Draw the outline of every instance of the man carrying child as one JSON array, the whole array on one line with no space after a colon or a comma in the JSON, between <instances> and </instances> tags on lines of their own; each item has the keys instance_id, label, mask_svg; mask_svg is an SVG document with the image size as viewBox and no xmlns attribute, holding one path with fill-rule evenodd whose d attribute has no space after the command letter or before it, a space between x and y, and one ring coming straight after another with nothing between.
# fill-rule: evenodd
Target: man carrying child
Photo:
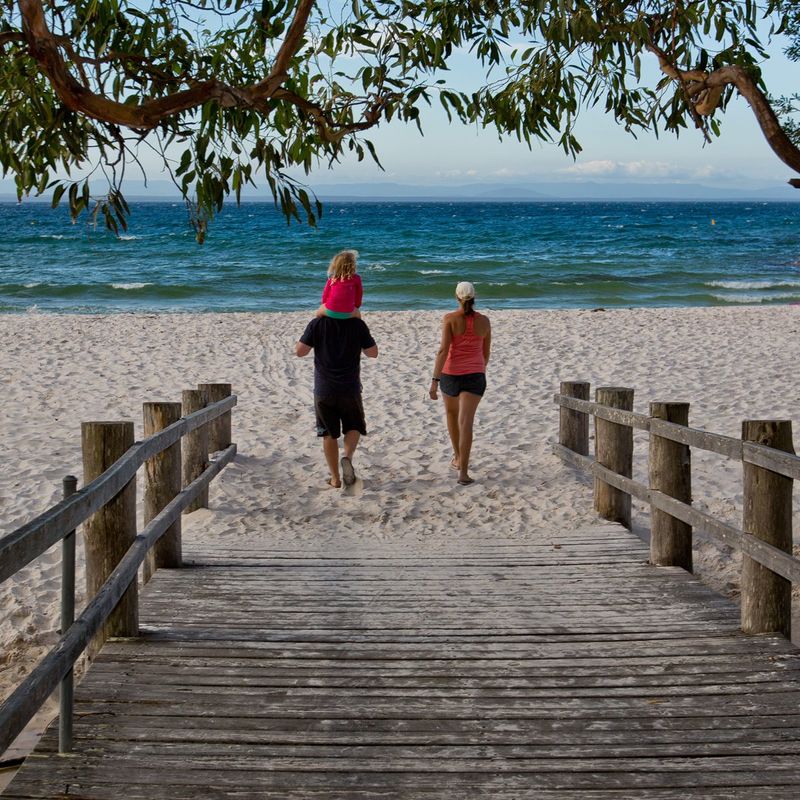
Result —
<instances>
[{"instance_id":1,"label":"man carrying child","mask_svg":"<svg viewBox=\"0 0 800 800\"><path fill-rule=\"evenodd\" d=\"M323 449L330 476L327 483L334 488L355 484L356 477L352 462L360 437L367 434L361 395L360 366L361 353L370 358L377 358L378 349L367 325L359 318L334 318L327 315L313 318L295 346L295 354L300 357L306 356L313 348L315 365L314 394L317 434L322 439ZM338 438L344 433L343 456L340 463Z\"/></svg>"}]
</instances>

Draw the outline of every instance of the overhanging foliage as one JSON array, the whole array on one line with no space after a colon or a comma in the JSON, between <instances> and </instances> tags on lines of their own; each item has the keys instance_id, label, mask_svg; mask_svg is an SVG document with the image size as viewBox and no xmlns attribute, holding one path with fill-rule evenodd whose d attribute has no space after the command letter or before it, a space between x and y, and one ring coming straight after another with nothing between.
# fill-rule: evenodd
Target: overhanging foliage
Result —
<instances>
[{"instance_id":1,"label":"overhanging foliage","mask_svg":"<svg viewBox=\"0 0 800 800\"><path fill-rule=\"evenodd\" d=\"M454 121L479 123L525 141L553 140L574 156L580 149L575 126L582 108L599 104L628 130L679 131L698 126L706 138L719 134L722 114L737 92L746 96L771 147L792 169L800 173L800 153L778 123L761 80L760 64L766 56L758 31L792 22L786 5L706 0L695 2L536 0L529 2L395 2L391 0L351 0L337 6L306 0L171 0L167 2L2 0L0 18L0 165L16 179L18 195L53 191L54 204L66 197L72 214L101 216L113 231L125 226L128 209L121 191L126 170L141 163L142 148L152 148L186 199L199 241L227 198L263 179L286 216L315 222L321 207L286 170L336 162L347 152L377 159L375 148L363 135L383 121L397 119L419 125L421 106L440 101ZM485 84L466 90L451 83L448 69L456 52L467 51L487 69ZM108 180L108 195L92 198L88 182L100 173ZM661 65L661 80L644 81L646 60ZM58 177L81 172L80 180Z\"/></svg>"}]
</instances>

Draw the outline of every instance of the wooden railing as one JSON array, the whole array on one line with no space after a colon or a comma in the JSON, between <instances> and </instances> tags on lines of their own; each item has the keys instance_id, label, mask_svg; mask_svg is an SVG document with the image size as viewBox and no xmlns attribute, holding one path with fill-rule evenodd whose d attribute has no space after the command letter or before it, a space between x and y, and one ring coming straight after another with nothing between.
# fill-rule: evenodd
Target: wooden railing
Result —
<instances>
[{"instance_id":1,"label":"wooden railing","mask_svg":"<svg viewBox=\"0 0 800 800\"><path fill-rule=\"evenodd\" d=\"M0 582L5 581L59 541L64 541L62 593L62 629L59 641L0 707L0 754L6 750L56 688L61 684L60 752L71 750L71 675L74 664L87 647L95 653L108 636L136 636L138 632L137 572L143 564L145 581L158 566L181 566L180 515L207 504L208 485L235 456L237 447L231 441L231 410L238 401L229 384L201 384L198 390L184 390L182 403L144 403L145 440L133 444L133 422L91 422L82 424L82 444L85 486L78 491L73 476L64 479L64 499L25 525L0 539ZM74 530L83 522L89 601L77 620L71 621L74 604ZM136 532L136 472L145 465L145 528ZM216 452L216 457L209 461L209 452Z\"/></svg>"},{"instance_id":2,"label":"wooden railing","mask_svg":"<svg viewBox=\"0 0 800 800\"><path fill-rule=\"evenodd\" d=\"M793 450L790 420L745 420L740 439L688 427L689 403L651 403L649 415L632 412L634 389L615 387L596 388L595 402L589 402L590 385L586 382L563 382L553 400L560 408L559 443L553 448L559 457L594 476L594 507L601 516L631 527L631 496L651 505L650 561L654 564L692 569L692 533L694 527L718 542L743 552L741 583L741 628L746 633L780 632L791 637L791 587L800 583L800 560L792 555L792 480L800 476L800 459ZM691 448L706 450L743 463L743 526L741 530L692 507L691 472ZM633 429L649 432L648 485L633 479ZM589 415L595 418L595 458L589 457Z\"/></svg>"}]
</instances>

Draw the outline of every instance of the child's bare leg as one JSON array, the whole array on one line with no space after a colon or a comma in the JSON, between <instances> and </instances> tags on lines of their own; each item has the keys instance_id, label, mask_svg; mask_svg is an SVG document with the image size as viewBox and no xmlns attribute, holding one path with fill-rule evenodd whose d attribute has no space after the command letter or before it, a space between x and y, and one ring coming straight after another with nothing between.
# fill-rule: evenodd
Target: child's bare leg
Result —
<instances>
[{"instance_id":1,"label":"child's bare leg","mask_svg":"<svg viewBox=\"0 0 800 800\"><path fill-rule=\"evenodd\" d=\"M361 314L360 310L356 308L351 314L352 319L353 318L358 318L360 319L362 315Z\"/></svg>"},{"instance_id":2,"label":"child's bare leg","mask_svg":"<svg viewBox=\"0 0 800 800\"><path fill-rule=\"evenodd\" d=\"M318 307L318 308L315 313L316 318L317 317L324 317L326 314L326 308L324 304L323 304Z\"/></svg>"}]
</instances>

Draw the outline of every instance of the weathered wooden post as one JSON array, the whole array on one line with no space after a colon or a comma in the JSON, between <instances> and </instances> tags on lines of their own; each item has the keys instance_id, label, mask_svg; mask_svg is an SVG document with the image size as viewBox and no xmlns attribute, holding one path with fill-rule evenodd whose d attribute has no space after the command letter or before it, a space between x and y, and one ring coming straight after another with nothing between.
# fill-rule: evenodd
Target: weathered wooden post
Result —
<instances>
[{"instance_id":1,"label":"weathered wooden post","mask_svg":"<svg viewBox=\"0 0 800 800\"><path fill-rule=\"evenodd\" d=\"M595 416L595 460L615 473L632 478L633 438L632 427L608 421ZM608 520L619 522L629 528L631 527L631 499L630 495L606 483L598 478L594 480L594 507L598 514ZM633 406L634 390L630 388L612 387L600 387L596 389L595 402L608 407L632 412Z\"/></svg>"},{"instance_id":2,"label":"weathered wooden post","mask_svg":"<svg viewBox=\"0 0 800 800\"><path fill-rule=\"evenodd\" d=\"M91 516L84 525L84 538L87 598L93 598L129 548L136 536L136 480L134 476L102 509ZM134 426L132 421L116 422L82 422L82 449L85 486L114 464L134 443ZM126 637L138 635L138 605L137 584L134 580L89 646L90 659L98 652L107 638L115 636Z\"/></svg>"},{"instance_id":3,"label":"weathered wooden post","mask_svg":"<svg viewBox=\"0 0 800 800\"><path fill-rule=\"evenodd\" d=\"M559 444L581 455L589 455L589 417L588 413L560 406L559 433ZM560 382L560 394L565 396L588 401L590 397L590 382Z\"/></svg>"},{"instance_id":4,"label":"weathered wooden post","mask_svg":"<svg viewBox=\"0 0 800 800\"><path fill-rule=\"evenodd\" d=\"M201 475L208 465L208 425L204 424L184 436L183 457L183 483L184 487L192 482ZM182 391L182 412L185 417L207 406L207 392L197 389L190 389ZM193 502L188 505L184 512L189 513L200 508L208 508L208 487L206 487Z\"/></svg>"},{"instance_id":5,"label":"weathered wooden post","mask_svg":"<svg viewBox=\"0 0 800 800\"><path fill-rule=\"evenodd\" d=\"M63 637L74 622L75 592L75 561L76 541L75 530L67 532L62 542L61 589L61 623L60 632ZM73 748L73 704L74 692L73 669L70 669L60 683L59 702L59 753L69 753ZM69 475L62 479L63 496L65 500L77 492L77 477Z\"/></svg>"},{"instance_id":6,"label":"weathered wooden post","mask_svg":"<svg viewBox=\"0 0 800 800\"><path fill-rule=\"evenodd\" d=\"M231 410L209 423L209 452L215 452L225 449L231 444L232 432ZM233 386L229 383L204 383L198 385L198 389L207 393L207 401L209 405L231 396Z\"/></svg>"},{"instance_id":7,"label":"weathered wooden post","mask_svg":"<svg viewBox=\"0 0 800 800\"><path fill-rule=\"evenodd\" d=\"M751 463L743 462L744 493L743 530L788 553L792 553L792 479ZM788 639L791 635L791 582L743 554L741 582L741 626L744 633L782 632ZM789 453L794 453L790 420L747 420L742 423L742 439Z\"/></svg>"},{"instance_id":8,"label":"weathered wooden post","mask_svg":"<svg viewBox=\"0 0 800 800\"><path fill-rule=\"evenodd\" d=\"M651 429L649 449L649 487L654 490L691 505L691 455L689 446L657 435ZM651 523L650 562L663 566L678 566L692 572L692 526L651 505ZM650 407L650 418L687 426L690 405L686 403L675 403L651 402Z\"/></svg>"},{"instance_id":9,"label":"weathered wooden post","mask_svg":"<svg viewBox=\"0 0 800 800\"><path fill-rule=\"evenodd\" d=\"M146 526L181 490L181 439L145 463L144 510L144 522ZM146 583L158 567L180 567L182 562L181 539L181 521L179 517L167 530L148 554L144 564L144 579ZM182 403L164 402L148 402L143 404L144 435L149 437L181 419Z\"/></svg>"}]
</instances>

